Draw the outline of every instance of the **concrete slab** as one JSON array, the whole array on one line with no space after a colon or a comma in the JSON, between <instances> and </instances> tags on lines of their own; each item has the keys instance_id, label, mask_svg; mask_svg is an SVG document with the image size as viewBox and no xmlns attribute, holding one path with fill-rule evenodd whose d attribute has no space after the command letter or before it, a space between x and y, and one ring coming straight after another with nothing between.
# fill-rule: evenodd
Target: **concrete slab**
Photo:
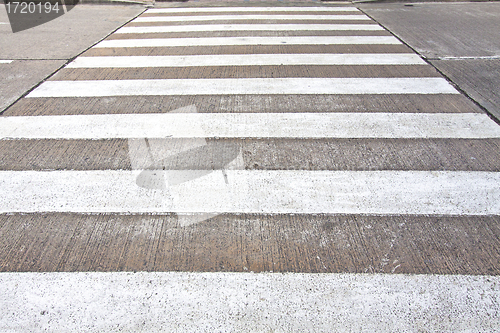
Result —
<instances>
[{"instance_id":1,"label":"concrete slab","mask_svg":"<svg viewBox=\"0 0 500 333\"><path fill-rule=\"evenodd\" d=\"M222 214L207 220L184 227L179 226L179 214L157 215L146 214L132 215L54 213L32 214L0 214L0 234L3 244L0 250L0 272L62 272L123 271L246 272L359 273L435 274L475 274L500 275L499 251L500 221L499 216L454 216L404 215L400 216L305 214Z\"/></svg>"},{"instance_id":2,"label":"concrete slab","mask_svg":"<svg viewBox=\"0 0 500 333\"><path fill-rule=\"evenodd\" d=\"M467 94L496 118L500 120L500 92L497 88L500 84L500 40L497 33L500 29L500 2L488 2L486 3L444 3L388 4L372 3L358 5L361 9L391 31L427 59Z\"/></svg>"},{"instance_id":3,"label":"concrete slab","mask_svg":"<svg viewBox=\"0 0 500 333\"><path fill-rule=\"evenodd\" d=\"M459 60L434 60L430 62L455 83L472 98L487 110L491 114L498 119L500 119L500 90L497 88L500 87L500 59L461 59Z\"/></svg>"},{"instance_id":4,"label":"concrete slab","mask_svg":"<svg viewBox=\"0 0 500 333\"><path fill-rule=\"evenodd\" d=\"M388 78L424 78L441 77L433 67L426 65L382 65L324 66L320 65L310 66L296 65L288 66L279 65L273 66L240 66L231 70L224 66L189 67L179 69L171 67L135 68L88 68L74 69L64 68L53 77L54 80L73 80L77 81L88 80L143 80L166 79L196 79L200 77L217 79L222 78L235 79L272 77L277 78L285 78L289 77L296 78L367 78L377 77Z\"/></svg>"},{"instance_id":5,"label":"concrete slab","mask_svg":"<svg viewBox=\"0 0 500 333\"><path fill-rule=\"evenodd\" d=\"M209 145L231 145L240 147L243 157L242 167L246 170L343 170L362 171L385 170L481 171L500 172L500 139L370 139L286 139L280 138L258 139L206 139ZM12 170L17 171L30 170L34 171L53 170L132 170L132 163L130 159L128 139L88 140L25 139L23 140L0 140L0 170L5 171ZM198 155L185 161L184 169L196 170L215 158ZM149 139L149 143L154 142L161 143L165 148L176 144L179 139ZM188 139L183 142L193 142L197 139Z\"/></svg>"},{"instance_id":6,"label":"concrete slab","mask_svg":"<svg viewBox=\"0 0 500 333\"><path fill-rule=\"evenodd\" d=\"M9 24L0 24L0 59L30 59L34 60L65 59L73 58L143 11L145 7L138 5L119 6L91 5L79 5L66 14L59 18L31 29L13 34ZM0 7L0 22L9 22L4 5Z\"/></svg>"},{"instance_id":7,"label":"concrete slab","mask_svg":"<svg viewBox=\"0 0 500 333\"><path fill-rule=\"evenodd\" d=\"M10 27L5 8L2 4L0 10L0 26L0 82L0 113L31 89L59 69L70 59L76 56L143 11L144 7L139 5L117 6L93 5L80 5L61 17L42 25L21 32L13 33Z\"/></svg>"},{"instance_id":8,"label":"concrete slab","mask_svg":"<svg viewBox=\"0 0 500 333\"><path fill-rule=\"evenodd\" d=\"M3 113L7 116L75 115L80 114L120 114L143 113L162 113L190 105L195 104L199 113L211 113L288 112L380 112L378 111L401 113L411 112L432 113L448 113L483 112L471 100L460 94L445 94L419 95L413 94L385 95L368 94L364 95L270 95L196 95L176 96L129 96L107 97L30 98L22 99Z\"/></svg>"},{"instance_id":9,"label":"concrete slab","mask_svg":"<svg viewBox=\"0 0 500 333\"><path fill-rule=\"evenodd\" d=\"M0 63L0 113L4 111L7 107L13 103L26 92L28 91L36 85L42 80L46 78L63 66L65 62L64 60L35 60L31 61L25 60L17 60L10 63Z\"/></svg>"},{"instance_id":10,"label":"concrete slab","mask_svg":"<svg viewBox=\"0 0 500 333\"><path fill-rule=\"evenodd\" d=\"M500 56L500 40L497 35L500 30L500 2L487 2L485 3L417 3L407 7L404 3L388 4L371 3L358 5L362 10L411 46L426 58L455 57L467 57Z\"/></svg>"}]
</instances>

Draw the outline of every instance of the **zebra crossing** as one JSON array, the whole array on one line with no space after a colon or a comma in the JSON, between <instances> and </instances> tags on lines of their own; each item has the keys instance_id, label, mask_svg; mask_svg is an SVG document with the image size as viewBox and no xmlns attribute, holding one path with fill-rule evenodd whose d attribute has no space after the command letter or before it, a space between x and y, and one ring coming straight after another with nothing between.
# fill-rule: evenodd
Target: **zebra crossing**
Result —
<instances>
[{"instance_id":1,"label":"zebra crossing","mask_svg":"<svg viewBox=\"0 0 500 333\"><path fill-rule=\"evenodd\" d=\"M0 320L0 329L67 327L69 318L88 329L113 331L119 324L130 330L176 331L265 331L398 330L493 330L500 325L499 299L500 127L404 44L352 5L257 7L253 6L152 8L95 45L8 109L0 119L0 236L5 245L0 250L0 302L21 310ZM127 310L127 318L116 313L117 306ZM84 309L80 303L96 305ZM76 316L71 309L82 309Z\"/></svg>"}]
</instances>

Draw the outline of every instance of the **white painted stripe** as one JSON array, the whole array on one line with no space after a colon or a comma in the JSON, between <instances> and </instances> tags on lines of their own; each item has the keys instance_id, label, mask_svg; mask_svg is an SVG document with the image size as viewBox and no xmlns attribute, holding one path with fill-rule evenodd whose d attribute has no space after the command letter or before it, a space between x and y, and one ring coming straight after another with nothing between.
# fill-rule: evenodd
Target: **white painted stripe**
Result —
<instances>
[{"instance_id":1,"label":"white painted stripe","mask_svg":"<svg viewBox=\"0 0 500 333\"><path fill-rule=\"evenodd\" d=\"M173 95L213 95L236 94L362 94L459 94L445 79L439 78L243 78L239 79L182 79L148 80L97 80L75 81L46 81L26 97L94 97L117 96L156 95L160 96Z\"/></svg>"},{"instance_id":2,"label":"white painted stripe","mask_svg":"<svg viewBox=\"0 0 500 333\"><path fill-rule=\"evenodd\" d=\"M220 172L213 172L199 178L161 189L144 189L135 183L140 170L99 170L95 171L0 171L0 213L74 212L79 213L178 213L183 214L196 213L315 214L415 214L500 215L500 172L430 171L315 171L293 170L276 171L256 170L226 170L224 174Z\"/></svg>"},{"instance_id":3,"label":"white painted stripe","mask_svg":"<svg viewBox=\"0 0 500 333\"><path fill-rule=\"evenodd\" d=\"M324 12L333 12L344 11L359 12L358 8L352 7L303 7L296 6L298 7L213 7L169 8L160 8L148 9L146 13L189 13L212 12L218 13L227 12L317 12L315 11Z\"/></svg>"},{"instance_id":4,"label":"white painted stripe","mask_svg":"<svg viewBox=\"0 0 500 333\"><path fill-rule=\"evenodd\" d=\"M8 64L13 62L13 60L0 60L0 64Z\"/></svg>"},{"instance_id":5,"label":"white painted stripe","mask_svg":"<svg viewBox=\"0 0 500 333\"><path fill-rule=\"evenodd\" d=\"M112 273L77 273L0 273L0 326L7 332L119 332L269 332L345 332L356 331L379 332L415 332L423 330L434 332L494 332L500 325L500 312L497 305L500 295L500 276L354 274L252 273L122 272Z\"/></svg>"},{"instance_id":6,"label":"white painted stripe","mask_svg":"<svg viewBox=\"0 0 500 333\"><path fill-rule=\"evenodd\" d=\"M286 65L423 65L427 64L417 54L235 54L219 54L215 55L195 55L173 56L114 56L92 57L78 57L65 68L130 68L153 67L227 66L254 66L277 65L281 66Z\"/></svg>"},{"instance_id":7,"label":"white painted stripe","mask_svg":"<svg viewBox=\"0 0 500 333\"><path fill-rule=\"evenodd\" d=\"M197 38L167 38L145 39L127 39L105 40L94 46L96 48L129 47L164 47L187 46L211 46L234 45L348 45L371 44L378 44L401 45L400 41L392 36L299 36L301 37L294 36L292 37L219 37Z\"/></svg>"},{"instance_id":8,"label":"white painted stripe","mask_svg":"<svg viewBox=\"0 0 500 333\"><path fill-rule=\"evenodd\" d=\"M133 23L148 22L180 22L199 21L244 20L371 20L368 16L364 15L295 15L291 14L283 15L266 15L262 14L252 15L243 15L240 14L236 15L220 15L198 16L141 16L132 21Z\"/></svg>"},{"instance_id":9,"label":"white painted stripe","mask_svg":"<svg viewBox=\"0 0 500 333\"><path fill-rule=\"evenodd\" d=\"M216 137L233 138L405 138L500 138L500 127L485 114L475 113L418 114L406 113L210 113L188 114L165 113L156 114L78 115L48 116L0 117L0 139L93 139L130 138L212 138Z\"/></svg>"},{"instance_id":10,"label":"white painted stripe","mask_svg":"<svg viewBox=\"0 0 500 333\"><path fill-rule=\"evenodd\" d=\"M381 26L374 24L226 24L207 24L203 25L176 25L156 26L124 27L115 32L118 34L145 33L159 33L182 32L203 32L226 31L377 31L384 30Z\"/></svg>"}]
</instances>

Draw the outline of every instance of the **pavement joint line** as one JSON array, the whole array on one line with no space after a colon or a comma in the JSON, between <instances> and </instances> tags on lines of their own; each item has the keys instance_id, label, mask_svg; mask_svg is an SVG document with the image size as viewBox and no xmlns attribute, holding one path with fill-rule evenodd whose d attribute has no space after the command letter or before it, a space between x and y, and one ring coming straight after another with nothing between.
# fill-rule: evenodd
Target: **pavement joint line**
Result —
<instances>
[{"instance_id":1,"label":"pavement joint line","mask_svg":"<svg viewBox=\"0 0 500 333\"><path fill-rule=\"evenodd\" d=\"M475 99L468 93L457 84L449 77L442 71L437 67L430 61L427 61L424 57L424 60L434 68L441 75L448 81L449 81L455 89L471 101L477 106L486 114L496 123L500 126L500 118L498 118L485 107Z\"/></svg>"},{"instance_id":2,"label":"pavement joint line","mask_svg":"<svg viewBox=\"0 0 500 333\"><path fill-rule=\"evenodd\" d=\"M60 66L60 67L50 74L48 75L39 82L26 91L18 98L8 105L0 112L0 116L4 114L8 110L15 104L19 101L24 98L44 83L55 75L62 69L64 68L75 59L114 33L125 25L129 23L136 18L144 13L148 8L143 8L145 9L124 23L113 30L105 36L82 51L75 56L68 59L61 59L67 61Z\"/></svg>"},{"instance_id":3,"label":"pavement joint line","mask_svg":"<svg viewBox=\"0 0 500 333\"><path fill-rule=\"evenodd\" d=\"M496 55L494 56L460 56L454 57L456 56L436 57L431 58L429 57L424 57L427 59L432 61L439 60L445 60L443 61L452 60L450 61L457 60L496 60L500 59L500 55Z\"/></svg>"},{"instance_id":4,"label":"pavement joint line","mask_svg":"<svg viewBox=\"0 0 500 333\"><path fill-rule=\"evenodd\" d=\"M18 98L4 108L4 110L0 111L0 116L4 114L4 112L8 110L15 104L19 101L24 98L36 89L53 76L63 68L64 68L67 63L69 63L68 61L60 66L55 71L50 74L49 74L39 82L26 91Z\"/></svg>"},{"instance_id":5,"label":"pavement joint line","mask_svg":"<svg viewBox=\"0 0 500 333\"><path fill-rule=\"evenodd\" d=\"M482 105L471 96L442 71L431 62L432 59L428 58L420 53L420 52L405 41L400 37L393 32L380 22L366 12L361 8L357 7L359 11L367 16L382 27L401 43L409 48L414 52L420 56L425 62L431 66L446 80L461 94L471 101L492 119L496 123L500 126L500 118L498 118Z\"/></svg>"}]
</instances>

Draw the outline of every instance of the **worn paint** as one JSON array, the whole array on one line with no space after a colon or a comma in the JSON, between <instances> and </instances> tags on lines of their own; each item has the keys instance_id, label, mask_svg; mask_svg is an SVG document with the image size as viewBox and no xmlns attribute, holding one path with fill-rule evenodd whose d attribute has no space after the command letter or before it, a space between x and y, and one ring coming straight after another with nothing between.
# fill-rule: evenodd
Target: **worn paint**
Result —
<instances>
[{"instance_id":1,"label":"worn paint","mask_svg":"<svg viewBox=\"0 0 500 333\"><path fill-rule=\"evenodd\" d=\"M136 177L141 171L106 170L102 171L0 171L0 213L24 212L137 213L267 213L330 213L353 214L440 214L479 215L500 214L500 173L492 172L432 171L318 171L284 170L273 171L257 170L227 170L223 172L213 172L205 176L161 190L148 190L136 185Z\"/></svg>"},{"instance_id":2,"label":"worn paint","mask_svg":"<svg viewBox=\"0 0 500 333\"><path fill-rule=\"evenodd\" d=\"M91 97L145 95L149 96L160 95L224 95L275 94L310 94L314 95L331 94L458 94L460 93L443 78L253 78L227 79L162 79L124 80L93 80L71 81L46 81L29 94L27 98L40 97Z\"/></svg>"},{"instance_id":3,"label":"worn paint","mask_svg":"<svg viewBox=\"0 0 500 333\"><path fill-rule=\"evenodd\" d=\"M0 138L7 139L101 139L124 138L297 138L468 138L500 138L500 127L486 115L478 113L447 113L443 114L385 113L214 113L192 114L159 113L153 114L82 115L75 115L32 117L0 117Z\"/></svg>"},{"instance_id":4,"label":"worn paint","mask_svg":"<svg viewBox=\"0 0 500 333\"><path fill-rule=\"evenodd\" d=\"M385 45L398 45L402 43L396 38L392 36L315 36L299 37L295 36L281 37L209 37L187 38L162 38L105 40L94 46L94 48L142 47L169 47L192 46L219 46L226 45L230 46L243 45L360 45L364 44Z\"/></svg>"}]
</instances>

